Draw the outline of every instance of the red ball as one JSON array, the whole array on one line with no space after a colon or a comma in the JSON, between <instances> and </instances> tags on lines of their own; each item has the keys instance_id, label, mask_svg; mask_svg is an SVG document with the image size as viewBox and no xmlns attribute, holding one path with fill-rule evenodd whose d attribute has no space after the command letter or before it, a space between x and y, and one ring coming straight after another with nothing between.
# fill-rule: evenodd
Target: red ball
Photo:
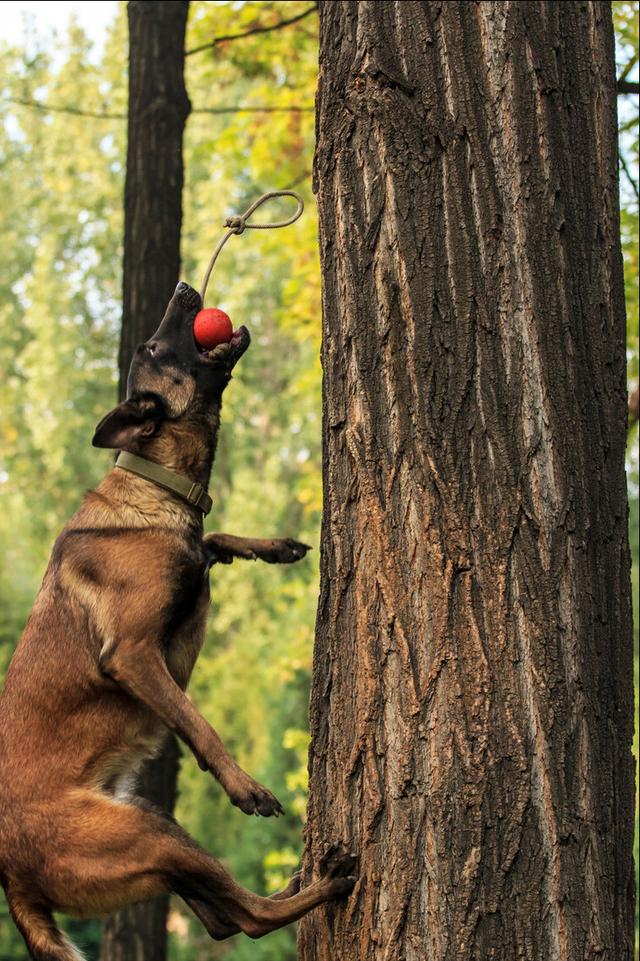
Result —
<instances>
[{"instance_id":1,"label":"red ball","mask_svg":"<svg viewBox=\"0 0 640 961\"><path fill-rule=\"evenodd\" d=\"M233 332L231 320L225 312L217 308L205 308L196 315L194 322L194 336L197 344L208 351L221 344L230 342Z\"/></svg>"}]
</instances>

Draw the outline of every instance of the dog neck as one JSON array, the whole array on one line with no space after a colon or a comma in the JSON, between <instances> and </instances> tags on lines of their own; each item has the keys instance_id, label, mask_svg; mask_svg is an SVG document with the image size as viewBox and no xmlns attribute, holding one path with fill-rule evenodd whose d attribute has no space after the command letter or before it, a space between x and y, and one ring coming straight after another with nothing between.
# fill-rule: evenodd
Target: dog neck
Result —
<instances>
[{"instance_id":1,"label":"dog neck","mask_svg":"<svg viewBox=\"0 0 640 961\"><path fill-rule=\"evenodd\" d=\"M220 417L220 408L218 404L214 409L193 414L187 422L176 421L165 422L160 433L143 444L132 446L125 451L141 458L151 465L156 465L207 491L216 448ZM140 473L118 467L113 469L89 496L89 501L103 500L111 506L117 505L118 521L132 526L156 524L163 515L171 516L173 524L190 528L194 524L201 530L203 512L180 493ZM105 516L105 523L114 524L112 513L110 509Z\"/></svg>"},{"instance_id":2,"label":"dog neck","mask_svg":"<svg viewBox=\"0 0 640 961\"><path fill-rule=\"evenodd\" d=\"M212 500L204 487L198 482L192 482L184 475L168 469L157 463L125 451L121 451L116 461L116 467L130 472L176 495L206 516L211 509Z\"/></svg>"},{"instance_id":3,"label":"dog neck","mask_svg":"<svg viewBox=\"0 0 640 961\"><path fill-rule=\"evenodd\" d=\"M139 447L132 447L130 452L186 478L192 483L200 484L206 491L208 487L217 445L217 438L220 422L220 408L217 406L205 411L193 413L188 419L165 422L160 433Z\"/></svg>"}]
</instances>

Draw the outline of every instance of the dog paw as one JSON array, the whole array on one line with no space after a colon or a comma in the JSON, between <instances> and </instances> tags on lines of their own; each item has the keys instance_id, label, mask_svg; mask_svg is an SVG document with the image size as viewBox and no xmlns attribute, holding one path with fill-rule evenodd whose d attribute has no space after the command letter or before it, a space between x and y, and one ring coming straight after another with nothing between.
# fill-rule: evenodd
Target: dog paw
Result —
<instances>
[{"instance_id":1,"label":"dog paw","mask_svg":"<svg viewBox=\"0 0 640 961\"><path fill-rule=\"evenodd\" d=\"M308 551L312 549L311 546L288 538L283 541L284 548L291 558L291 562L297 561L305 557Z\"/></svg>"},{"instance_id":2,"label":"dog paw","mask_svg":"<svg viewBox=\"0 0 640 961\"><path fill-rule=\"evenodd\" d=\"M274 539L271 544L260 557L268 563L276 563L287 564L296 562L302 559L311 548L310 546L290 538L285 538L281 539Z\"/></svg>"},{"instance_id":3,"label":"dog paw","mask_svg":"<svg viewBox=\"0 0 640 961\"><path fill-rule=\"evenodd\" d=\"M355 881L355 873L358 863L358 859L356 855L347 851L342 842L336 842L325 853L320 861L320 873L322 877L327 877L332 879L351 880L351 884L350 891Z\"/></svg>"},{"instance_id":4,"label":"dog paw","mask_svg":"<svg viewBox=\"0 0 640 961\"><path fill-rule=\"evenodd\" d=\"M357 881L357 875L348 875L344 877L334 878L331 882L331 892L334 897L338 897L345 896L351 893Z\"/></svg>"},{"instance_id":5,"label":"dog paw","mask_svg":"<svg viewBox=\"0 0 640 961\"><path fill-rule=\"evenodd\" d=\"M246 814L267 817L284 815L284 810L279 801L270 791L251 779L247 778L248 784L241 787L236 784L228 793L232 804L238 807Z\"/></svg>"}]
</instances>

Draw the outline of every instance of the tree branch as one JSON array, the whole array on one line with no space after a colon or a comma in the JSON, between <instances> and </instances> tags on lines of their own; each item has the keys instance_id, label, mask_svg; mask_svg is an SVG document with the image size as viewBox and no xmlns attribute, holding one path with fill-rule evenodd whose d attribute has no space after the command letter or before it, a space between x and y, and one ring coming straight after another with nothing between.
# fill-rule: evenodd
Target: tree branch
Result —
<instances>
[{"instance_id":1,"label":"tree branch","mask_svg":"<svg viewBox=\"0 0 640 961\"><path fill-rule=\"evenodd\" d=\"M627 81L621 79L617 81L616 89L618 94L633 94L638 95L640 92L640 83L631 81Z\"/></svg>"},{"instance_id":2,"label":"tree branch","mask_svg":"<svg viewBox=\"0 0 640 961\"><path fill-rule=\"evenodd\" d=\"M638 185L631 175L623 155L620 150L619 157L620 163L629 183L635 194L636 200L640 200L639 191Z\"/></svg>"},{"instance_id":3,"label":"tree branch","mask_svg":"<svg viewBox=\"0 0 640 961\"><path fill-rule=\"evenodd\" d=\"M640 418L640 385L637 384L629 396L628 403L628 429L633 428Z\"/></svg>"},{"instance_id":4,"label":"tree branch","mask_svg":"<svg viewBox=\"0 0 640 961\"><path fill-rule=\"evenodd\" d=\"M632 129L635 129L638 125L638 117L639 116L635 115L619 127L619 134L625 133Z\"/></svg>"},{"instance_id":5,"label":"tree branch","mask_svg":"<svg viewBox=\"0 0 640 961\"><path fill-rule=\"evenodd\" d=\"M48 104L37 100L17 97L2 97L1 100L5 103L15 104L44 112L71 114L75 116L88 117L98 119L116 119L121 120L126 119L126 113L114 113L85 110L71 105L62 105Z\"/></svg>"},{"instance_id":6,"label":"tree branch","mask_svg":"<svg viewBox=\"0 0 640 961\"><path fill-rule=\"evenodd\" d=\"M123 113L116 113L91 111L70 105L61 105L44 103L40 101L32 99L12 97L1 97L0 102L15 104L46 113L58 113L104 120L124 120L128 116ZM280 112L305 113L314 111L314 106L282 106L272 105L244 106L194 108L191 113L196 114L223 115L237 113L276 113Z\"/></svg>"},{"instance_id":7,"label":"tree branch","mask_svg":"<svg viewBox=\"0 0 640 961\"><path fill-rule=\"evenodd\" d=\"M304 171L292 181L280 189L287 190L293 190L305 181L311 177L311 171L309 170Z\"/></svg>"},{"instance_id":8,"label":"tree branch","mask_svg":"<svg viewBox=\"0 0 640 961\"><path fill-rule=\"evenodd\" d=\"M635 66L638 62L638 54L634 53L633 55L624 67L617 82L625 81L631 71Z\"/></svg>"},{"instance_id":9,"label":"tree branch","mask_svg":"<svg viewBox=\"0 0 640 961\"><path fill-rule=\"evenodd\" d=\"M237 113L277 113L282 112L301 113L314 112L314 106L261 106L251 107L235 106L237 107L201 108L195 108L190 112L193 114L200 114L219 115Z\"/></svg>"},{"instance_id":10,"label":"tree branch","mask_svg":"<svg viewBox=\"0 0 640 961\"><path fill-rule=\"evenodd\" d=\"M305 18L312 13L316 12L319 7L315 4L292 18L282 19L273 25L258 26L236 34L222 35L213 38L213 40L198 47L186 51L185 56L190 56L208 49L211 49L224 42L232 41L254 35L275 31L298 22Z\"/></svg>"}]
</instances>

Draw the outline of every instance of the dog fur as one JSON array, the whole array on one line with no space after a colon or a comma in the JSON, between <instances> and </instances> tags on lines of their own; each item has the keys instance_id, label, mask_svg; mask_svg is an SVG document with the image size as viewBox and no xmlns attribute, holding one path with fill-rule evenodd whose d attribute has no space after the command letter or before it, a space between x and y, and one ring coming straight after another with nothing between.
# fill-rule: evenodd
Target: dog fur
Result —
<instances>
[{"instance_id":1,"label":"dog fur","mask_svg":"<svg viewBox=\"0 0 640 961\"><path fill-rule=\"evenodd\" d=\"M244 889L172 819L135 796L135 781L144 762L158 753L169 729L175 731L238 807L247 814L278 815L282 810L275 796L241 769L224 747L219 736L184 693L203 642L208 605L210 566L242 557L286 564L303 558L308 547L290 539L248 539L226 534L203 534L201 512L173 493L116 466L84 500L56 541L40 591L10 665L0 703L0 877L12 915L35 961L76 961L81 956L54 925L53 910L79 916L98 916L169 891L183 897L215 940L243 931L254 938L294 921L315 906L353 889L355 859L338 846L330 849L315 881L301 890L299 874L280 895L264 899ZM128 398L97 425L95 445L128 450L207 486L215 452L222 396L234 365L249 344L244 327L233 343L205 357L198 356L191 332L199 295L180 284L154 339L138 349L130 377Z\"/></svg>"}]
</instances>

